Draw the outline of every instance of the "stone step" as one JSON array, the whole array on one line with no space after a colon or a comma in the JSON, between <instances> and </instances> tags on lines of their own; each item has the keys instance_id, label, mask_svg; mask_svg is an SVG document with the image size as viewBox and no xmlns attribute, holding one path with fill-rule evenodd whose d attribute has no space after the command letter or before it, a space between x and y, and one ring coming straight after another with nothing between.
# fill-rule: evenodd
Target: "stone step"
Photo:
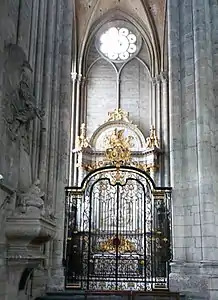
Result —
<instances>
[{"instance_id":1,"label":"stone step","mask_svg":"<svg viewBox=\"0 0 218 300\"><path fill-rule=\"evenodd\" d=\"M48 293L44 296L42 296L35 299L38 300L181 300L181 299L185 300L184 296L180 296L176 293L164 292L163 293L159 292L145 292L141 293L119 292L112 292L108 293L104 292L97 292L95 291L91 292L87 292L80 290L70 290L72 291L58 292L52 292Z\"/></svg>"}]
</instances>

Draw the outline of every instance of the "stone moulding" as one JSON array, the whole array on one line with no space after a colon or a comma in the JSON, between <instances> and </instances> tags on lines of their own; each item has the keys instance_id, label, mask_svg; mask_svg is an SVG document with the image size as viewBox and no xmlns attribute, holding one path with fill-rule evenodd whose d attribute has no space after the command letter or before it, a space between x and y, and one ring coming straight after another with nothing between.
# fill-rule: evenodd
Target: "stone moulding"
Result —
<instances>
[{"instance_id":1,"label":"stone moulding","mask_svg":"<svg viewBox=\"0 0 218 300\"><path fill-rule=\"evenodd\" d=\"M37 217L33 217L23 214L15 216L11 216L6 219L6 224L5 232L7 239L8 249L7 258L11 260L15 259L26 260L24 259L33 260L42 260L44 257L41 251L41 246L47 242L55 237L56 231L56 226L54 222L42 216Z\"/></svg>"}]
</instances>

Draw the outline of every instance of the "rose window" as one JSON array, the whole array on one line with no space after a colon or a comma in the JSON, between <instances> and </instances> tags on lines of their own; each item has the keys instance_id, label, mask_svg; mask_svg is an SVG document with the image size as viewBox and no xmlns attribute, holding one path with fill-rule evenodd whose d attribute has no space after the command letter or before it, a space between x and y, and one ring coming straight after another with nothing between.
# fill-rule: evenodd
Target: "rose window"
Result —
<instances>
[{"instance_id":1,"label":"rose window","mask_svg":"<svg viewBox=\"0 0 218 300\"><path fill-rule=\"evenodd\" d=\"M98 47L101 53L109 59L113 61L120 62L127 60L132 56L135 55L138 49L137 44L137 37L132 31L125 27L117 27L113 26L106 30L101 34L99 38Z\"/></svg>"}]
</instances>

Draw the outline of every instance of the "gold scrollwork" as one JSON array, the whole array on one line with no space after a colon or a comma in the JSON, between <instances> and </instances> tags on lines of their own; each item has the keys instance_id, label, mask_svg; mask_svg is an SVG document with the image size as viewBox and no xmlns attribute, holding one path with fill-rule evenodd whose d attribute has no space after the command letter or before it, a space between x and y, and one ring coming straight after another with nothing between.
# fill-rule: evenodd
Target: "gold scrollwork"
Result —
<instances>
[{"instance_id":1,"label":"gold scrollwork","mask_svg":"<svg viewBox=\"0 0 218 300\"><path fill-rule=\"evenodd\" d=\"M136 250L134 243L128 240L123 238L124 237L119 237L121 238L111 238L104 242L101 242L99 247L99 251L106 252L115 252L117 247L118 252L123 252L121 253L137 251ZM119 243L116 242L119 241Z\"/></svg>"},{"instance_id":2,"label":"gold scrollwork","mask_svg":"<svg viewBox=\"0 0 218 300\"><path fill-rule=\"evenodd\" d=\"M98 161L98 162L90 164L86 164L81 167L85 168L83 169L90 172L91 171L96 170L96 169L104 166L105 164L105 162L103 161Z\"/></svg>"}]
</instances>

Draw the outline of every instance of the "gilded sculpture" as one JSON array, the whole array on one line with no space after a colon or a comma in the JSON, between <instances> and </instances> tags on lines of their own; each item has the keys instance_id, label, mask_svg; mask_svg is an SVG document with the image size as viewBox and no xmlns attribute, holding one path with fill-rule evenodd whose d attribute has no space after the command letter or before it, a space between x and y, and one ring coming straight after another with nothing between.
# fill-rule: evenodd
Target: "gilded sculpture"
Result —
<instances>
[{"instance_id":1,"label":"gilded sculpture","mask_svg":"<svg viewBox=\"0 0 218 300\"><path fill-rule=\"evenodd\" d=\"M76 141L76 149L79 150L80 150L90 147L89 141L87 137L86 136L86 127L85 123L82 123L81 128L80 127L81 131L81 132L79 136L77 136Z\"/></svg>"},{"instance_id":2,"label":"gilded sculpture","mask_svg":"<svg viewBox=\"0 0 218 300\"><path fill-rule=\"evenodd\" d=\"M115 252L116 250L121 253L130 252L136 251L136 247L135 247L134 243L122 237L118 237L120 238L111 238L105 241L100 243L99 250L103 252Z\"/></svg>"},{"instance_id":3,"label":"gilded sculpture","mask_svg":"<svg viewBox=\"0 0 218 300\"><path fill-rule=\"evenodd\" d=\"M119 130L115 128L111 135L107 138L106 153L106 159L107 159L114 165L118 167L129 162L131 159L131 146L132 148L131 140L134 138L131 136L124 137L124 130Z\"/></svg>"},{"instance_id":4,"label":"gilded sculpture","mask_svg":"<svg viewBox=\"0 0 218 300\"><path fill-rule=\"evenodd\" d=\"M160 148L160 146L158 138L156 134L156 131L154 125L152 125L150 129L150 136L146 138L146 148Z\"/></svg>"},{"instance_id":5,"label":"gilded sculpture","mask_svg":"<svg viewBox=\"0 0 218 300\"><path fill-rule=\"evenodd\" d=\"M122 121L130 123L129 122L128 115L129 114L120 108L118 108L113 111L114 112L109 112L108 115L108 120L105 122L114 121Z\"/></svg>"},{"instance_id":6,"label":"gilded sculpture","mask_svg":"<svg viewBox=\"0 0 218 300\"><path fill-rule=\"evenodd\" d=\"M158 165L152 162L148 164L146 161L138 161L132 160L132 149L134 146L133 142L134 137L129 135L125 135L125 130L119 125L119 121L130 123L128 117L128 113L124 111L120 107L111 112L108 113L109 118L106 122L118 121L118 126L122 128L116 128L105 138L105 158L98 161L94 161L84 164L78 164L78 166L82 166L83 169L89 172L104 166L112 165L116 167L117 171L113 182L117 182L122 180L120 177L119 168L123 165L132 166L142 170L146 172L154 172L158 169ZM75 152L82 151L87 148L91 147L88 139L86 135L86 127L84 123L81 126L81 133L76 139L76 147ZM160 149L160 145L159 140L156 133L155 127L152 125L150 129L150 135L146 138L145 149Z\"/></svg>"}]
</instances>

